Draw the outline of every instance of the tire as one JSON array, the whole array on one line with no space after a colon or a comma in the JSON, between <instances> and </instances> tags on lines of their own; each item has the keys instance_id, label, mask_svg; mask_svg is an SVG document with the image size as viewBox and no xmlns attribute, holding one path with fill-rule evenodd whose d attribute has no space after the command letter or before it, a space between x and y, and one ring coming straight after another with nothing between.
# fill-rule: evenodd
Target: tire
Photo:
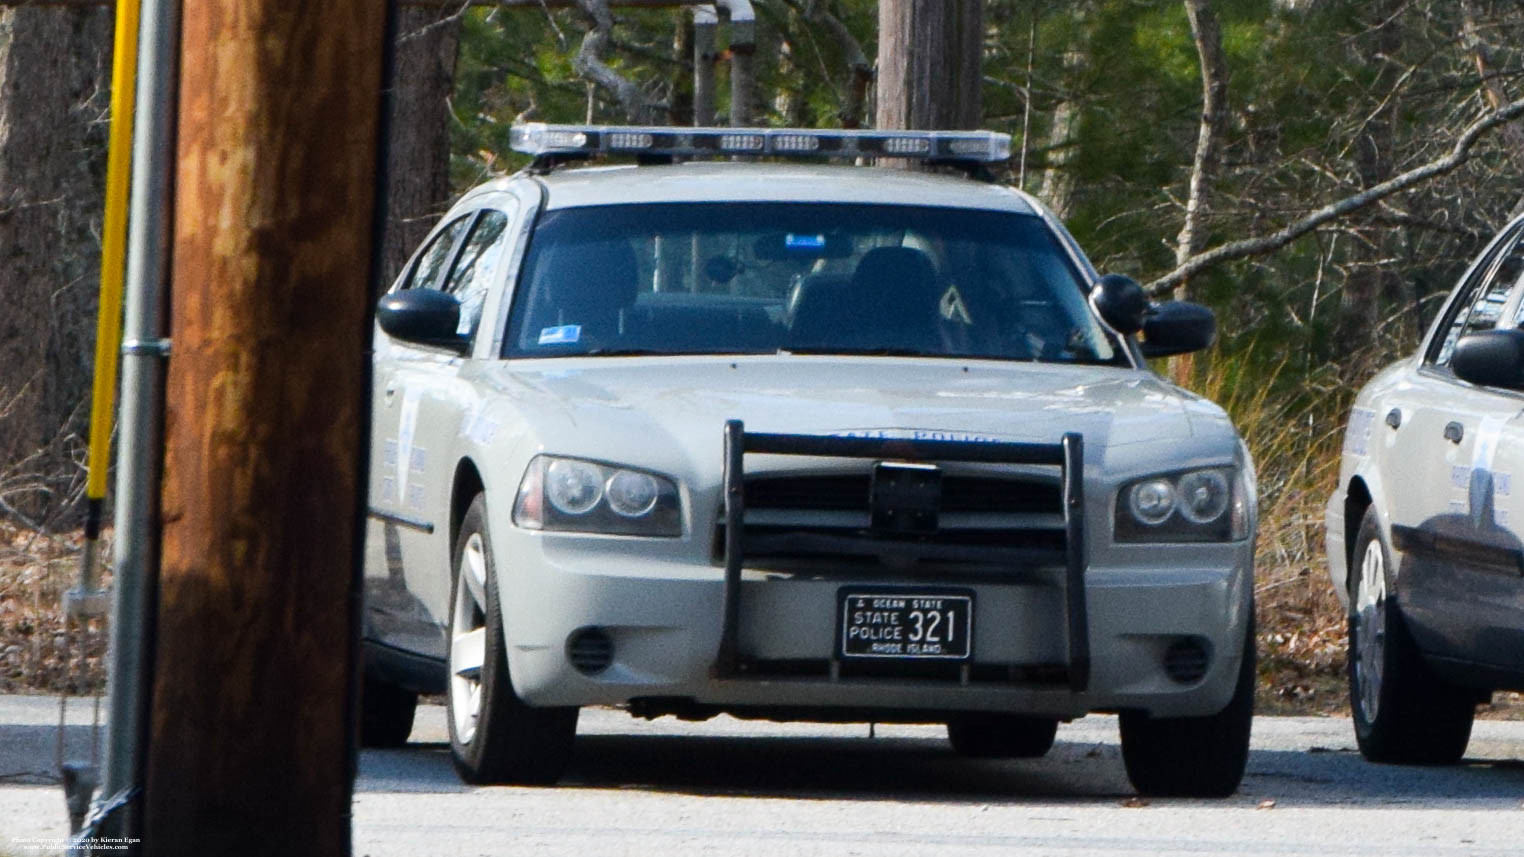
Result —
<instances>
[{"instance_id":1,"label":"tire","mask_svg":"<svg viewBox=\"0 0 1524 857\"><path fill-rule=\"evenodd\" d=\"M395 748L405 745L412 731L418 698L417 693L366 675L363 682L361 704L362 711L360 737L362 746L370 748Z\"/></svg>"},{"instance_id":2,"label":"tire","mask_svg":"<svg viewBox=\"0 0 1524 857\"><path fill-rule=\"evenodd\" d=\"M1355 543L1349 577L1350 605L1347 658L1351 709L1359 750L1367 760L1380 763L1436 765L1454 764L1461 759L1468 743L1475 712L1475 693L1440 678L1423 660L1408 631L1397 599L1390 550L1382 537L1374 507L1366 509Z\"/></svg>"},{"instance_id":3,"label":"tire","mask_svg":"<svg viewBox=\"0 0 1524 857\"><path fill-rule=\"evenodd\" d=\"M1233 694L1226 707L1216 714L1200 717L1157 718L1136 710L1124 710L1119 717L1123 759L1129 780L1141 795L1209 798L1226 797L1235 793L1242 779L1248 758L1257 672L1253 619L1247 628L1244 651Z\"/></svg>"},{"instance_id":4,"label":"tire","mask_svg":"<svg viewBox=\"0 0 1524 857\"><path fill-rule=\"evenodd\" d=\"M488 537L485 498L480 494L474 498L463 519L453 553L448 647L447 718L453 762L461 779L470 784L552 784L560 778L570 761L579 710L575 707L538 708L527 705L514 693L508 667L495 566Z\"/></svg>"},{"instance_id":5,"label":"tire","mask_svg":"<svg viewBox=\"0 0 1524 857\"><path fill-rule=\"evenodd\" d=\"M1054 719L995 713L967 713L951 718L947 724L948 739L957 755L974 758L1037 758L1046 754L1053 746L1058 724Z\"/></svg>"}]
</instances>

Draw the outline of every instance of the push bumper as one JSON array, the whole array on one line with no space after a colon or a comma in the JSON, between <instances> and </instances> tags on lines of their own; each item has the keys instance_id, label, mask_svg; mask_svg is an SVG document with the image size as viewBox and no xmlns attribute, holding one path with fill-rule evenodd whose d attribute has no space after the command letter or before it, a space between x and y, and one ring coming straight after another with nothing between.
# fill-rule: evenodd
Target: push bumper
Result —
<instances>
[{"instance_id":1,"label":"push bumper","mask_svg":"<svg viewBox=\"0 0 1524 857\"><path fill-rule=\"evenodd\" d=\"M1249 624L1252 572L1248 545L1194 546L1165 569L1155 564L1088 568L1085 582L1091 662L1087 689L1072 690L1066 672L1062 569L1052 570L1048 580L1016 584L977 582L964 586L975 594L973 658L968 668L936 676L856 673L838 657L837 592L844 582L771 578L749 573L742 576L736 640L749 668L727 678L716 671L726 590L721 569L603 553L595 542L556 544L549 538L516 539L520 570L532 577L536 599L504 598L511 672L516 692L533 705L624 704L653 697L719 708L824 708L924 712L929 721L948 711L1000 711L1068 719L1095 711L1142 709L1158 716L1201 716L1219 711L1231 697ZM574 666L571 652L578 636L596 628L610 643L610 659L602 669L587 673ZM1200 679L1185 682L1170 674L1171 651L1186 642L1199 646L1206 659ZM616 562L618 572L588 572ZM904 586L901 578L882 582Z\"/></svg>"}]
</instances>

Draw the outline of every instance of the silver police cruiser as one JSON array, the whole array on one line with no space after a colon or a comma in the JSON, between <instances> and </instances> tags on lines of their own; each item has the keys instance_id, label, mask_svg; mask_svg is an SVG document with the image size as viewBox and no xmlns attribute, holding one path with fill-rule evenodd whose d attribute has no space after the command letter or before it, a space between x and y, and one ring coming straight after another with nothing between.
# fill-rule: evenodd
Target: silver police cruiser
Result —
<instances>
[{"instance_id":1,"label":"silver police cruiser","mask_svg":"<svg viewBox=\"0 0 1524 857\"><path fill-rule=\"evenodd\" d=\"M1490 701L1494 690L1524 691L1524 496L1512 491L1512 476L1524 473L1524 220L1521 216L1500 231L1459 280L1416 354L1386 367L1359 392L1349 417L1341 457L1340 481L1327 506L1327 550L1331 580L1348 611L1348 681L1353 723L1361 753L1370 761L1406 764L1452 764L1461 760L1468 745L1477 704Z\"/></svg>"},{"instance_id":2,"label":"silver police cruiser","mask_svg":"<svg viewBox=\"0 0 1524 857\"><path fill-rule=\"evenodd\" d=\"M454 764L467 782L554 783L571 755L579 706L620 706L635 716L945 723L953 751L975 757L1038 757L1052 746L1057 724L1094 712L1118 712L1127 775L1144 794L1230 795L1246 767L1255 678L1252 582L1255 482L1250 454L1221 409L1160 379L1143 360L1210 345L1214 318L1199 305L1148 302L1133 280L1099 275L1061 224L1033 197L987 181L987 164L1009 159L1009 136L991 133L526 125L513 129L513 147L536 158L527 170L471 190L440 222L378 308L366 588L364 738L374 745L406 741L418 692L445 693ZM918 159L968 176L823 164L819 160ZM578 166L614 154L633 164Z\"/></svg>"}]
</instances>

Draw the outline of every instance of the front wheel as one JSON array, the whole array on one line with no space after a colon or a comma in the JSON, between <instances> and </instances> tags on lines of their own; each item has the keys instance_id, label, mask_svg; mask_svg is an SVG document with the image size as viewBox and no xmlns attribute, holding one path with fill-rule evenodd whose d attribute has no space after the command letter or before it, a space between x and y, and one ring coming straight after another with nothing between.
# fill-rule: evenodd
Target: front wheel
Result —
<instances>
[{"instance_id":1,"label":"front wheel","mask_svg":"<svg viewBox=\"0 0 1524 857\"><path fill-rule=\"evenodd\" d=\"M468 783L550 784L558 780L570 761L579 710L575 707L538 708L527 705L513 691L506 655L499 591L487 527L485 499L479 494L472 502L462 522L454 551L449 629L447 707L452 757L459 776Z\"/></svg>"},{"instance_id":2,"label":"front wheel","mask_svg":"<svg viewBox=\"0 0 1524 857\"><path fill-rule=\"evenodd\" d=\"M1232 699L1222 711L1205 717L1155 718L1143 712L1130 710L1119 715L1123 758L1129 779L1140 794L1153 796L1226 797L1234 793L1242 780L1248 759L1256 678L1256 655L1252 620L1247 630L1245 647Z\"/></svg>"},{"instance_id":3,"label":"front wheel","mask_svg":"<svg viewBox=\"0 0 1524 857\"><path fill-rule=\"evenodd\" d=\"M1353 548L1358 568L1351 567L1348 645L1348 677L1352 714L1358 745L1363 756L1374 763L1451 765L1461 758L1468 743L1474 716L1473 694L1442 679L1424 663L1407 630L1395 593L1390 553L1382 537L1373 506L1365 514Z\"/></svg>"}]
</instances>

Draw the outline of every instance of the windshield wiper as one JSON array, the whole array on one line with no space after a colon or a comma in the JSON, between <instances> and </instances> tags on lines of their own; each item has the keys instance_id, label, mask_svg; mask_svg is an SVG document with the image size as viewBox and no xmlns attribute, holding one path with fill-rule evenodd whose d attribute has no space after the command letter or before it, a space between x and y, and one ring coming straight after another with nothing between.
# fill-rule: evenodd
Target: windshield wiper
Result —
<instances>
[{"instance_id":1,"label":"windshield wiper","mask_svg":"<svg viewBox=\"0 0 1524 857\"><path fill-rule=\"evenodd\" d=\"M637 356L668 355L673 352L654 349L629 347L597 347L581 353L566 356Z\"/></svg>"},{"instance_id":2,"label":"windshield wiper","mask_svg":"<svg viewBox=\"0 0 1524 857\"><path fill-rule=\"evenodd\" d=\"M772 350L762 349L745 349L689 351L632 347L597 347L584 352L565 355L571 356L713 356L755 354L772 354Z\"/></svg>"},{"instance_id":3,"label":"windshield wiper","mask_svg":"<svg viewBox=\"0 0 1524 857\"><path fill-rule=\"evenodd\" d=\"M845 355L893 356L912 357L948 357L952 355L920 349L888 347L789 347L779 349L777 354L826 355L836 354Z\"/></svg>"}]
</instances>

